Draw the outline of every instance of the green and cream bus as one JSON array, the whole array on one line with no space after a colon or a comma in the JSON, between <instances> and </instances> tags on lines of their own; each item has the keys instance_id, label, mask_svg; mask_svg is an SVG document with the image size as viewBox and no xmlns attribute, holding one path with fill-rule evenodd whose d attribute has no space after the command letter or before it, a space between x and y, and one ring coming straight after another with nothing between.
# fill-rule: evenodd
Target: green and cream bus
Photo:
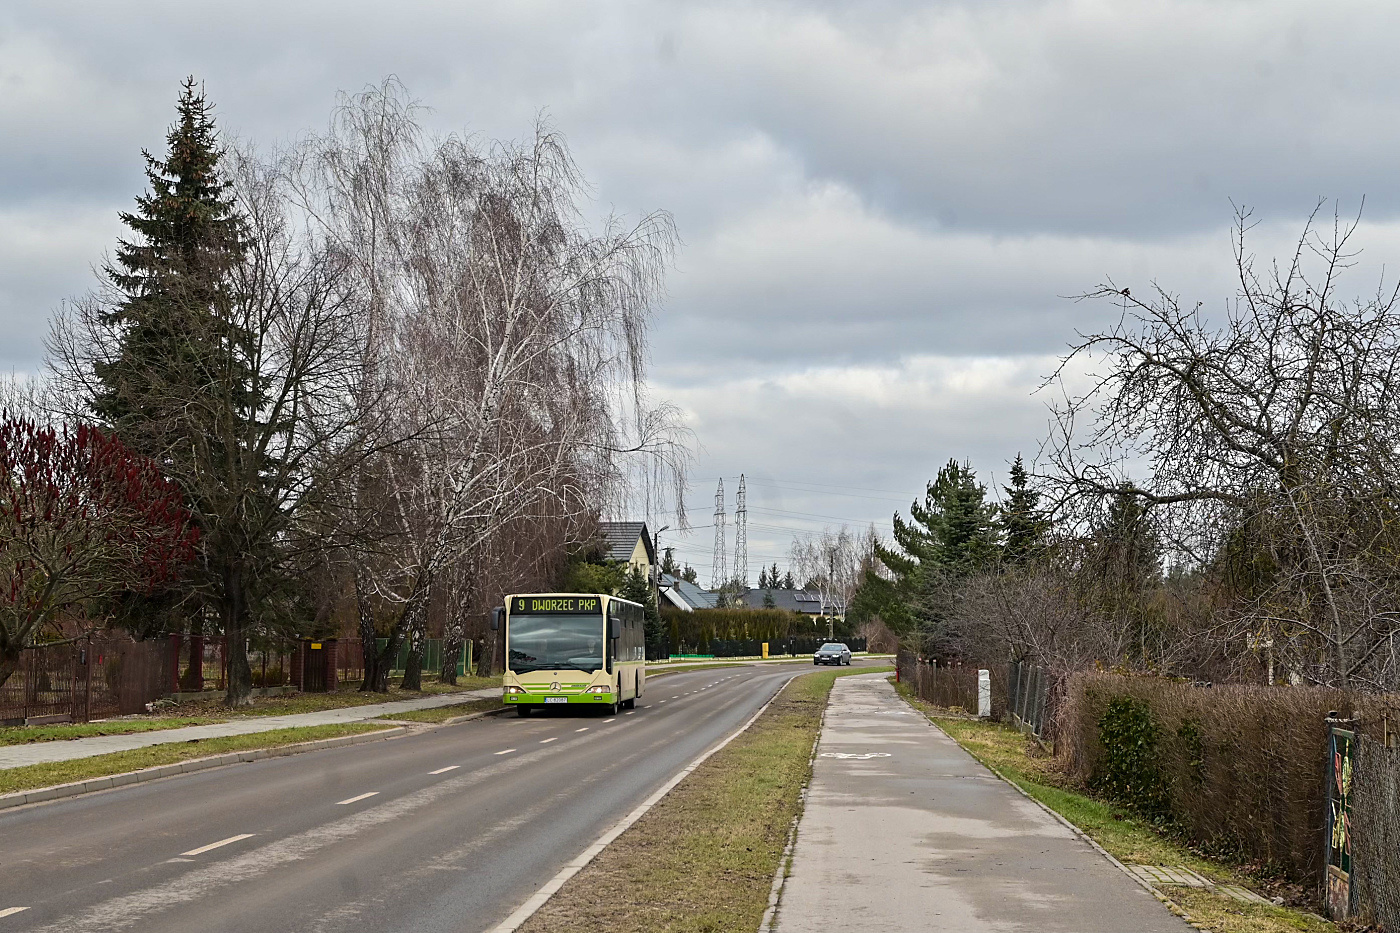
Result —
<instances>
[{"instance_id":1,"label":"green and cream bus","mask_svg":"<svg viewBox=\"0 0 1400 933\"><path fill-rule=\"evenodd\" d=\"M504 608L505 668L502 699L522 716L552 705L601 707L615 713L620 706L631 708L642 694L645 681L644 608L639 604L603 594L518 594L507 597Z\"/></svg>"}]
</instances>

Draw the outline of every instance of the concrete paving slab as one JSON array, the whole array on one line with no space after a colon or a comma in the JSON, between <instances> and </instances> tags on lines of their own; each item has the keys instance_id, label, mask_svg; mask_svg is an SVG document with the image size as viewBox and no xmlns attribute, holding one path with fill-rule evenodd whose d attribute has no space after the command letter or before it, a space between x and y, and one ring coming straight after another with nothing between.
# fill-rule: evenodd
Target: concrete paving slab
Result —
<instances>
[{"instance_id":1,"label":"concrete paving slab","mask_svg":"<svg viewBox=\"0 0 1400 933\"><path fill-rule=\"evenodd\" d=\"M459 704L475 699L486 699L500 696L500 688L486 689L298 714L242 718L223 723L124 735L102 736L0 747L0 769L75 759L166 744L300 727L358 722L374 719L379 716ZM174 773L179 773L179 765L174 765Z\"/></svg>"},{"instance_id":2,"label":"concrete paving slab","mask_svg":"<svg viewBox=\"0 0 1400 933\"><path fill-rule=\"evenodd\" d=\"M781 933L820 931L917 931L1073 933L1190 933L1193 929L1071 831L991 773L896 695L885 674L838 678L832 692L804 812L798 829L790 875L783 888L775 929Z\"/></svg>"}]
</instances>

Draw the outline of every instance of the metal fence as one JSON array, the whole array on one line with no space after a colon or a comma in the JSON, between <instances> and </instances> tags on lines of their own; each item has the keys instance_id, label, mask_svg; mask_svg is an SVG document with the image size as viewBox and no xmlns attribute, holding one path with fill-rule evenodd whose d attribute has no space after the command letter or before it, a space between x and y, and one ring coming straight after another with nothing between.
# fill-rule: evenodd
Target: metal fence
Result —
<instances>
[{"instance_id":1,"label":"metal fence","mask_svg":"<svg viewBox=\"0 0 1400 933\"><path fill-rule=\"evenodd\" d=\"M1043 669L1023 661L1011 661L1008 666L1006 688L1006 717L1010 723L1023 731L1042 739L1046 737L1047 712L1050 690L1050 678Z\"/></svg>"},{"instance_id":2,"label":"metal fence","mask_svg":"<svg viewBox=\"0 0 1400 933\"><path fill-rule=\"evenodd\" d=\"M146 704L169 693L170 648L164 640L137 642L120 634L102 633L71 642L24 649L17 669L0 688L0 725L70 721L79 722L116 715L144 712Z\"/></svg>"},{"instance_id":3,"label":"metal fence","mask_svg":"<svg viewBox=\"0 0 1400 933\"><path fill-rule=\"evenodd\" d=\"M1333 841L1344 841L1347 847L1347 870L1349 885L1347 913L1364 921L1376 924L1386 931L1400 931L1400 739L1395 730L1400 730L1400 722L1392 723L1388 717L1375 737L1359 731L1354 741L1350 779L1351 804L1349 818L1343 824L1344 840L1336 833L1329 835L1329 847Z\"/></svg>"},{"instance_id":4,"label":"metal fence","mask_svg":"<svg viewBox=\"0 0 1400 933\"><path fill-rule=\"evenodd\" d=\"M902 652L896 659L900 682L907 684L916 696L936 706L946 708L958 708L975 715L978 711L978 667L919 658Z\"/></svg>"}]
</instances>

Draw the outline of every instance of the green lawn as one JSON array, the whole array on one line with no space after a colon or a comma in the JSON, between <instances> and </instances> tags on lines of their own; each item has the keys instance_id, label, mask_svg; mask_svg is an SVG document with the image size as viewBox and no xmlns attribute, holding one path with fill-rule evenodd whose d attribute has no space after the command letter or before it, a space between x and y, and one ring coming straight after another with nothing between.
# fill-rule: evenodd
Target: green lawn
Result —
<instances>
[{"instance_id":1,"label":"green lawn","mask_svg":"<svg viewBox=\"0 0 1400 933\"><path fill-rule=\"evenodd\" d=\"M389 720L428 723L440 723L453 718L474 713L502 709L504 705L499 697L471 700L460 704L386 715L376 718Z\"/></svg>"},{"instance_id":2,"label":"green lawn","mask_svg":"<svg viewBox=\"0 0 1400 933\"><path fill-rule=\"evenodd\" d=\"M130 734L223 722L223 718L185 716L181 717L104 721L87 723L28 726L0 727L0 746L8 746L110 735Z\"/></svg>"},{"instance_id":3,"label":"green lawn","mask_svg":"<svg viewBox=\"0 0 1400 933\"><path fill-rule=\"evenodd\" d=\"M483 678L471 676L459 678L458 684L454 686L425 681L423 691L405 691L393 686L386 694L361 692L356 686L345 686L333 693L297 693L253 698L252 705L231 710L223 704L223 694L211 692L196 699L187 700L165 711L164 715L174 717L197 715L211 715L223 717L283 715L373 704L489 688L500 688L500 678Z\"/></svg>"},{"instance_id":4,"label":"green lawn","mask_svg":"<svg viewBox=\"0 0 1400 933\"><path fill-rule=\"evenodd\" d=\"M168 744L98 756L0 770L0 794L45 787L231 752L268 748L382 730L390 727L384 724L355 723L283 729L246 735L223 737Z\"/></svg>"},{"instance_id":5,"label":"green lawn","mask_svg":"<svg viewBox=\"0 0 1400 933\"><path fill-rule=\"evenodd\" d=\"M1010 726L957 716L914 698L905 684L896 684L898 692L977 759L1068 820L1123 863L1186 867L1216 882L1238 884L1258 889L1257 880L1244 876L1229 866L1200 856L1118 806L1086 795L1057 767L1057 763L1038 744ZM1336 926L1308 913L1293 909L1241 903L1217 892L1168 885L1164 893L1188 912L1193 921L1217 933L1336 933Z\"/></svg>"}]
</instances>

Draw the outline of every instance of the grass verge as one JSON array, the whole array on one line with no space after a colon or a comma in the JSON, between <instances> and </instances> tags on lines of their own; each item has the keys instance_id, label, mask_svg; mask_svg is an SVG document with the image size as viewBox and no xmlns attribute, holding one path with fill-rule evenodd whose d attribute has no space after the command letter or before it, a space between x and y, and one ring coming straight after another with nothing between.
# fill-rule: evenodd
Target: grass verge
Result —
<instances>
[{"instance_id":1,"label":"grass verge","mask_svg":"<svg viewBox=\"0 0 1400 933\"><path fill-rule=\"evenodd\" d=\"M747 731L706 761L571 880L522 927L522 933L670 933L756 930L765 910L772 880L786 844L789 828L800 807L800 792L810 773L810 757L831 686L837 676L872 672L869 668L808 674L794 679Z\"/></svg>"},{"instance_id":2,"label":"grass verge","mask_svg":"<svg viewBox=\"0 0 1400 933\"><path fill-rule=\"evenodd\" d=\"M37 726L0 727L0 746L12 746L42 742L61 741L98 736L130 734L217 723L224 720L220 718L184 716L167 718L122 720L72 724L56 724Z\"/></svg>"},{"instance_id":3,"label":"grass verge","mask_svg":"<svg viewBox=\"0 0 1400 933\"><path fill-rule=\"evenodd\" d=\"M312 712L434 696L500 686L500 678L483 678L471 676L459 678L457 686L425 682L423 691L406 691L393 687L386 693L366 693L353 686L344 687L332 693L296 693L273 696L255 696L250 706L231 709L223 705L223 695L213 693L183 702L168 709L164 715L175 717L205 714L213 714L224 718L281 715Z\"/></svg>"},{"instance_id":4,"label":"grass verge","mask_svg":"<svg viewBox=\"0 0 1400 933\"><path fill-rule=\"evenodd\" d=\"M1156 831L1150 823L1139 820L1119 806L1082 794L1038 745L1010 726L954 715L915 698L905 684L895 684L898 692L975 758L1069 821L1123 863L1186 867L1218 883L1258 885L1224 864L1204 858ZM1188 913L1194 923L1218 933L1335 933L1337 926L1314 915L1289 908L1242 903L1218 892L1167 885L1162 892Z\"/></svg>"},{"instance_id":5,"label":"grass verge","mask_svg":"<svg viewBox=\"0 0 1400 933\"><path fill-rule=\"evenodd\" d=\"M230 752L269 748L336 737L377 731L390 727L380 724L356 723L282 729L245 735L222 737L168 744L98 756L0 770L0 793L10 793L116 774Z\"/></svg>"},{"instance_id":6,"label":"grass verge","mask_svg":"<svg viewBox=\"0 0 1400 933\"><path fill-rule=\"evenodd\" d=\"M501 709L504 705L499 697L478 699L448 706L383 715L377 719L426 723L440 723L453 718L474 713Z\"/></svg>"}]
</instances>

